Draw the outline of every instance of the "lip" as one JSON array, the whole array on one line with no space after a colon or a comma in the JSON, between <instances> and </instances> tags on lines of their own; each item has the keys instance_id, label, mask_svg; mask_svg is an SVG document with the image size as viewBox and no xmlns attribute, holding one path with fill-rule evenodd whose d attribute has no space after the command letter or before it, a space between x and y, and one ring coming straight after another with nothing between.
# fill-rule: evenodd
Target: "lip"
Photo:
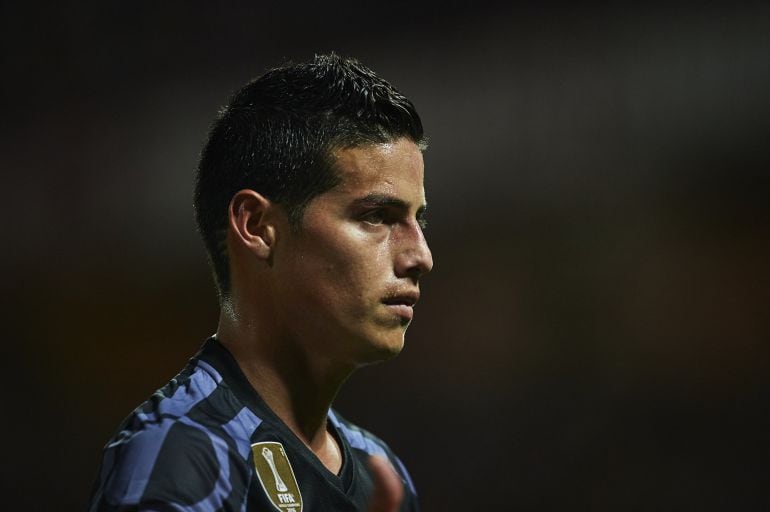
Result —
<instances>
[{"instance_id":1,"label":"lip","mask_svg":"<svg viewBox=\"0 0 770 512\"><path fill-rule=\"evenodd\" d=\"M408 290L404 291L398 291L387 295L382 301L382 302L391 312L400 317L407 320L412 320L414 313L413 309L419 298L419 291L415 290Z\"/></svg>"},{"instance_id":2,"label":"lip","mask_svg":"<svg viewBox=\"0 0 770 512\"><path fill-rule=\"evenodd\" d=\"M413 317L413 307L405 304L385 304L386 306L391 312L400 317L407 320L411 320Z\"/></svg>"}]
</instances>

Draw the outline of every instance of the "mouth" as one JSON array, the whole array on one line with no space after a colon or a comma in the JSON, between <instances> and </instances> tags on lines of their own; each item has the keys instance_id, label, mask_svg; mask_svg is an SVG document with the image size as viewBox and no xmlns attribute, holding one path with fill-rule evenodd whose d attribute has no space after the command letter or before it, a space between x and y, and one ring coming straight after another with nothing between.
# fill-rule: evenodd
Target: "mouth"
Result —
<instances>
[{"instance_id":1,"label":"mouth","mask_svg":"<svg viewBox=\"0 0 770 512\"><path fill-rule=\"evenodd\" d=\"M409 291L407 292L400 292L389 295L381 301L391 312L407 323L413 318L414 313L413 309L419 299L419 291Z\"/></svg>"}]
</instances>

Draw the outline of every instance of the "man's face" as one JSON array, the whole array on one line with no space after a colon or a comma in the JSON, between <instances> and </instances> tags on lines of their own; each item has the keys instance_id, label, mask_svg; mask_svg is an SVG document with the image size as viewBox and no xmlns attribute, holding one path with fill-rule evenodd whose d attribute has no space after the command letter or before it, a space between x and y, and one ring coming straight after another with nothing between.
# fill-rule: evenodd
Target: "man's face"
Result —
<instances>
[{"instance_id":1,"label":"man's face","mask_svg":"<svg viewBox=\"0 0 770 512\"><path fill-rule=\"evenodd\" d=\"M426 203L423 182L424 170L421 150L407 138L395 142L340 150L334 154L340 182L336 187L314 198L305 210L300 229L283 235L276 246L275 269L279 274L282 312L295 338L323 345L313 347L328 356L354 364L363 364L393 356L403 348L405 330L412 319L413 307L419 296L418 279L432 268L432 256L423 235L421 226Z\"/></svg>"}]
</instances>

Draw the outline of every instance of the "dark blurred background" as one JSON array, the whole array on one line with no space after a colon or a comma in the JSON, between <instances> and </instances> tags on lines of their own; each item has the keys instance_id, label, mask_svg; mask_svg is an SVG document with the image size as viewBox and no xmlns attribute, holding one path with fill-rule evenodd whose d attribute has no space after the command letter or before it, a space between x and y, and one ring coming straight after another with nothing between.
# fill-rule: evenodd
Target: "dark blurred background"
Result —
<instances>
[{"instance_id":1,"label":"dark blurred background","mask_svg":"<svg viewBox=\"0 0 770 512\"><path fill-rule=\"evenodd\" d=\"M426 511L487 510L770 510L770 150L770 8L759 2L729 7L697 2L663 6L534 3L501 5L464 2L299 3L177 2L3 5L0 9L2 48L2 129L0 133L3 327L2 509L8 510L84 510L103 445L126 414L178 371L215 327L218 308L203 249L195 231L191 203L193 172L208 126L231 92L270 66L332 50L358 58L394 84L417 104L432 142L426 156L430 225L427 233L436 260L401 358L355 374L336 402L342 413L385 438L411 469Z\"/></svg>"}]
</instances>

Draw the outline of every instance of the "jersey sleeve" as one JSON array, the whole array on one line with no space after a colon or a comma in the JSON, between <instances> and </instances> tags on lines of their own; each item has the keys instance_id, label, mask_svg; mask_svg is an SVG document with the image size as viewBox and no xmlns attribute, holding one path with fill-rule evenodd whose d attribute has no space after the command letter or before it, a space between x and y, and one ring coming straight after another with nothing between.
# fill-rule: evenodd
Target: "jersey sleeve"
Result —
<instances>
[{"instance_id":1,"label":"jersey sleeve","mask_svg":"<svg viewBox=\"0 0 770 512\"><path fill-rule=\"evenodd\" d=\"M228 477L229 466L226 446L210 432L191 421L186 422L179 419L170 419L148 424L140 430L122 433L105 448L102 464L92 497L90 512L154 511L158 512L186 510L192 506L197 510L219 510L231 489Z\"/></svg>"}]
</instances>

